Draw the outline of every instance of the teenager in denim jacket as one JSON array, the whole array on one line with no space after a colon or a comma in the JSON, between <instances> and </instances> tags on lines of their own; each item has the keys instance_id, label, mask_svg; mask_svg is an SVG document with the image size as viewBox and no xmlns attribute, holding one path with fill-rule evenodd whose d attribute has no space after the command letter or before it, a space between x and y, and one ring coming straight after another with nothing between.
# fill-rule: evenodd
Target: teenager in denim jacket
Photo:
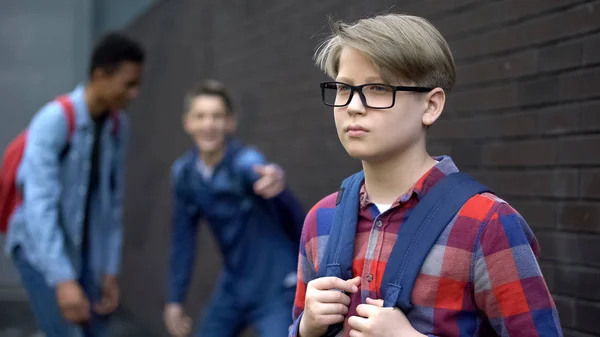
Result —
<instances>
[{"instance_id":1,"label":"teenager in denim jacket","mask_svg":"<svg viewBox=\"0 0 600 337\"><path fill-rule=\"evenodd\" d=\"M145 53L137 42L119 33L110 33L100 40L92 54L88 81L66 95L73 108L74 122L71 130L63 106L56 101L49 102L36 113L29 127L25 151L18 171L17 182L23 193L23 203L12 215L7 236L6 253L11 256L19 272L38 324L47 337L100 336L105 335L107 318L117 308L119 301L119 289L117 278L121 258L122 232L123 174L128 127L126 118L122 111L138 93Z\"/></svg>"}]
</instances>

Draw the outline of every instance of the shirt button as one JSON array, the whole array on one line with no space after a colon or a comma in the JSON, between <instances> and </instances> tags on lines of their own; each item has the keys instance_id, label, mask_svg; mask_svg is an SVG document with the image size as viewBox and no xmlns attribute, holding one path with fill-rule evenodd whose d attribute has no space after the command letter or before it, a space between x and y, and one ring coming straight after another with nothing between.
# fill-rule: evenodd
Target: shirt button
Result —
<instances>
[{"instance_id":1,"label":"shirt button","mask_svg":"<svg viewBox=\"0 0 600 337\"><path fill-rule=\"evenodd\" d=\"M383 224L381 220L377 220L375 223L376 227L378 227L378 228L382 227Z\"/></svg>"},{"instance_id":2,"label":"shirt button","mask_svg":"<svg viewBox=\"0 0 600 337\"><path fill-rule=\"evenodd\" d=\"M366 279L368 283L372 282L373 278L373 276L374 275L371 274L367 275Z\"/></svg>"},{"instance_id":3,"label":"shirt button","mask_svg":"<svg viewBox=\"0 0 600 337\"><path fill-rule=\"evenodd\" d=\"M86 190L84 186L81 186L79 189L79 192L80 196L83 196L81 197L85 196L86 192Z\"/></svg>"}]
</instances>

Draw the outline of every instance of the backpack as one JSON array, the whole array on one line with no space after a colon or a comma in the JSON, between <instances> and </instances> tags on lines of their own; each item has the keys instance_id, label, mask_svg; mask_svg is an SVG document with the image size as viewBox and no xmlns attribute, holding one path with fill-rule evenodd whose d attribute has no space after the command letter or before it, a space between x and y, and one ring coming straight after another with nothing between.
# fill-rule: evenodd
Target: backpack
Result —
<instances>
[{"instance_id":1,"label":"backpack","mask_svg":"<svg viewBox=\"0 0 600 337\"><path fill-rule=\"evenodd\" d=\"M468 200L475 195L487 192L493 193L490 189L466 174L458 172L450 174L435 184L425 195L411 212L406 222L399 229L397 239L387 263L382 280L380 291L384 299L384 307L398 307L406 312L412 308L411 295L415 281L427 256L444 229ZM319 268L318 277L333 276L347 280L352 278L352 265L355 237L359 208L359 195L364 175L362 171L344 179L338 194L330 234ZM342 328L342 323L330 326L326 336L335 336Z\"/></svg>"},{"instance_id":2,"label":"backpack","mask_svg":"<svg viewBox=\"0 0 600 337\"><path fill-rule=\"evenodd\" d=\"M10 142L5 151L0 166L0 233L6 233L8 229L9 220L17 206L22 203L22 196L16 182L18 169L20 165L26 145L28 130L24 130ZM70 147L70 141L75 129L75 112L73 104L68 96L64 95L57 98L56 100L61 106L67 122L67 144L59 156L61 160L65 157ZM115 138L118 133L118 126L119 119L117 114L112 114L113 118L113 126L112 133Z\"/></svg>"}]
</instances>

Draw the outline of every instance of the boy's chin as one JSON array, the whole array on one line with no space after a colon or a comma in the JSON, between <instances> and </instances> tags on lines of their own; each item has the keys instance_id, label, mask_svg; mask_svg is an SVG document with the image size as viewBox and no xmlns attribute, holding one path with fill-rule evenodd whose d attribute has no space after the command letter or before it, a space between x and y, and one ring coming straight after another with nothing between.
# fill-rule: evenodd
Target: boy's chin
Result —
<instances>
[{"instance_id":1,"label":"boy's chin","mask_svg":"<svg viewBox=\"0 0 600 337\"><path fill-rule=\"evenodd\" d=\"M356 159L363 161L369 161L373 160L378 157L377 153L371 149L366 148L361 146L362 147L359 147L349 146L345 148L347 153L353 158Z\"/></svg>"},{"instance_id":2,"label":"boy's chin","mask_svg":"<svg viewBox=\"0 0 600 337\"><path fill-rule=\"evenodd\" d=\"M204 153L211 153L219 151L223 148L224 144L221 142L214 142L216 143L211 142L211 143L198 144L199 150Z\"/></svg>"}]
</instances>

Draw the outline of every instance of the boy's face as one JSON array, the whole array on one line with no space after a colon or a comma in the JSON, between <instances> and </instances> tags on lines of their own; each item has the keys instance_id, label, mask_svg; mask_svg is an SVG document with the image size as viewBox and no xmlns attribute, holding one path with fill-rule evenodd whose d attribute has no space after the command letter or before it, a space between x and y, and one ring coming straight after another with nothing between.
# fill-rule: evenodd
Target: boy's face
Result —
<instances>
[{"instance_id":1,"label":"boy's face","mask_svg":"<svg viewBox=\"0 0 600 337\"><path fill-rule=\"evenodd\" d=\"M235 120L233 116L227 112L227 108L222 98L217 95L201 95L194 98L190 103L189 110L184 117L184 129L194 140L201 153L212 153L220 151L224 148L227 134L233 132L235 127Z\"/></svg>"},{"instance_id":2,"label":"boy's face","mask_svg":"<svg viewBox=\"0 0 600 337\"><path fill-rule=\"evenodd\" d=\"M105 104L112 110L124 109L137 96L141 82L142 72L143 68L141 64L127 61L121 63L117 69L113 72L108 73L101 69L97 69L94 74L93 79L100 91L100 96Z\"/></svg>"},{"instance_id":3,"label":"boy's face","mask_svg":"<svg viewBox=\"0 0 600 337\"><path fill-rule=\"evenodd\" d=\"M398 91L395 95L395 104L389 109L378 109L366 108L356 92L347 106L334 108L335 123L340 141L346 150L352 157L366 161L379 161L406 152L424 140L425 132L424 124L430 124L434 121L428 113L430 109L429 95ZM335 81L353 85L372 83L386 84L374 64L361 52L354 48L344 47L340 55L338 76ZM401 83L406 86L412 83Z\"/></svg>"}]
</instances>

